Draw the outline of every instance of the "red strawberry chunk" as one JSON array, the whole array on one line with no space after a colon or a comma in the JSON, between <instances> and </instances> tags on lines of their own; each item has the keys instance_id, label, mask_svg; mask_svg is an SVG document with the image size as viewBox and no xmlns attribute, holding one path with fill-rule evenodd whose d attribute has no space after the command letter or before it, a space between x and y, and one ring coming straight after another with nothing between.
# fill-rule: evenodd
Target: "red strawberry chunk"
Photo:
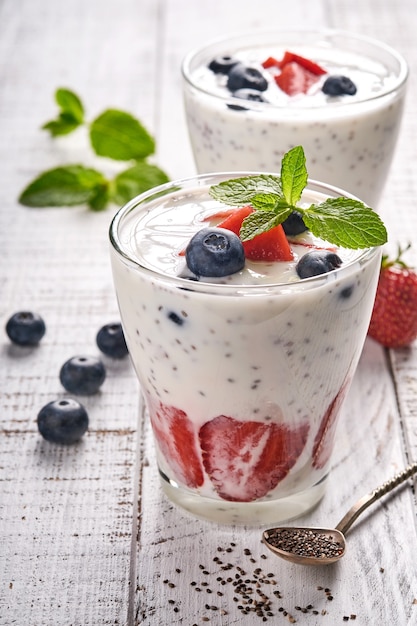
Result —
<instances>
[{"instance_id":1,"label":"red strawberry chunk","mask_svg":"<svg viewBox=\"0 0 417 626\"><path fill-rule=\"evenodd\" d=\"M306 93L314 83L318 81L319 77L295 62L290 62L284 66L281 73L274 77L277 84L283 92L291 96L301 93Z\"/></svg>"},{"instance_id":2,"label":"red strawberry chunk","mask_svg":"<svg viewBox=\"0 0 417 626\"><path fill-rule=\"evenodd\" d=\"M321 66L307 58L289 51L286 51L282 59L278 64L278 68L284 68L287 64L295 62L300 66L312 73L318 76L328 73Z\"/></svg>"},{"instance_id":3,"label":"red strawberry chunk","mask_svg":"<svg viewBox=\"0 0 417 626\"><path fill-rule=\"evenodd\" d=\"M196 436L193 426L186 413L178 408L148 399L148 404L151 422L155 438L162 454L176 479L190 488L196 488L202 485L205 480L196 442Z\"/></svg>"},{"instance_id":4,"label":"red strawberry chunk","mask_svg":"<svg viewBox=\"0 0 417 626\"><path fill-rule=\"evenodd\" d=\"M338 416L349 386L346 380L340 390L328 407L321 421L313 446L313 466L317 469L321 469L327 464L331 457Z\"/></svg>"},{"instance_id":5,"label":"red strawberry chunk","mask_svg":"<svg viewBox=\"0 0 417 626\"><path fill-rule=\"evenodd\" d=\"M278 225L270 230L255 237L251 240L243 242L243 246L246 258L257 261L291 261L293 258L293 254L284 231L282 225ZM217 225L218 227L230 230L239 235L242 223L245 218L255 210L250 206L246 206L236 210Z\"/></svg>"},{"instance_id":6,"label":"red strawberry chunk","mask_svg":"<svg viewBox=\"0 0 417 626\"><path fill-rule=\"evenodd\" d=\"M200 442L203 455L203 464L219 496L227 501L249 502L265 496L282 481L296 462L305 445L309 428L308 422L290 429L286 425L237 420L231 417L220 415L202 426L199 433Z\"/></svg>"}]
</instances>

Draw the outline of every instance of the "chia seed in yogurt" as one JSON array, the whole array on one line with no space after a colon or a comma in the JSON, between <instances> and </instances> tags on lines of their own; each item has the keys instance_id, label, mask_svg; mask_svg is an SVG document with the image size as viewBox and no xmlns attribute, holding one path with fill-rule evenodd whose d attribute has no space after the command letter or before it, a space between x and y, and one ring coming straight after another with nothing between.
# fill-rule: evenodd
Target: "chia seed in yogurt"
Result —
<instances>
[{"instance_id":1,"label":"chia seed in yogurt","mask_svg":"<svg viewBox=\"0 0 417 626\"><path fill-rule=\"evenodd\" d=\"M209 195L209 187L231 176L214 174L172 183L147 192L120 209L111 226L111 255L114 279L126 341L149 410L162 486L169 498L194 515L222 523L264 524L293 518L312 508L323 496L331 458L338 415L358 363L370 319L380 266L380 252L378 248L356 251L337 249L305 232L289 238L292 260L275 262L246 260L245 266L229 276L197 278L187 273L184 251L192 236L206 226L218 226L222 206ZM296 271L297 262L311 249L331 249L342 262L335 270L301 280ZM310 182L300 201L303 205L341 194L331 188Z\"/></svg>"},{"instance_id":2,"label":"chia seed in yogurt","mask_svg":"<svg viewBox=\"0 0 417 626\"><path fill-rule=\"evenodd\" d=\"M198 173L248 170L278 172L283 154L296 145L303 145L309 165L310 177L346 190L376 209L387 177L397 141L402 115L408 70L406 62L396 51L377 41L338 31L255 33L215 42L189 54L183 62L184 100L190 138ZM303 58L322 71L302 71L309 81L305 89L286 89L288 82L279 63L289 54ZM242 74L246 67L248 82L236 82L234 74ZM217 68L228 60L231 67ZM298 79L291 75L289 81Z\"/></svg>"}]
</instances>

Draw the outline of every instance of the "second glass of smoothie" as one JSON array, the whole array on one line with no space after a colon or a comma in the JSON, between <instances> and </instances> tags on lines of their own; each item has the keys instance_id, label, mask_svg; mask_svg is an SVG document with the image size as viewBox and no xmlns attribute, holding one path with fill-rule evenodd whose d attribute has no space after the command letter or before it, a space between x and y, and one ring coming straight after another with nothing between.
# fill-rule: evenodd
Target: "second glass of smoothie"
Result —
<instances>
[{"instance_id":1,"label":"second glass of smoothie","mask_svg":"<svg viewBox=\"0 0 417 626\"><path fill-rule=\"evenodd\" d=\"M225 278L196 280L187 274L183 252L191 237L204 226L220 222L223 207L208 194L210 186L229 178L231 174L215 174L178 181L153 189L130 202L115 215L110 231L113 274L127 344L147 404L155 442L159 472L164 491L171 500L197 517L227 524L271 524L296 517L312 508L323 497L330 468L332 450L337 443L336 428L340 409L357 366L369 324L379 272L381 254L379 247L358 251L336 250L343 262L340 268L322 275L300 280L294 269L296 261L314 246L324 246L307 233L290 244L294 260L274 262L247 261L243 270ZM300 200L308 204L341 195L339 190L310 181Z\"/></svg>"},{"instance_id":2,"label":"second glass of smoothie","mask_svg":"<svg viewBox=\"0 0 417 626\"><path fill-rule=\"evenodd\" d=\"M310 177L346 190L376 209L389 172L400 128L408 73L407 63L399 53L379 41L339 31L260 32L236 36L209 44L188 54L182 66L186 118L198 173L245 170L277 172L284 153L296 145L303 145L309 165ZM236 62L247 69L246 76L238 72L231 80L228 65ZM337 81L323 92L323 85L328 77L349 79L354 87L347 81ZM338 94L340 84L348 93ZM257 83L257 72L262 76Z\"/></svg>"}]
</instances>

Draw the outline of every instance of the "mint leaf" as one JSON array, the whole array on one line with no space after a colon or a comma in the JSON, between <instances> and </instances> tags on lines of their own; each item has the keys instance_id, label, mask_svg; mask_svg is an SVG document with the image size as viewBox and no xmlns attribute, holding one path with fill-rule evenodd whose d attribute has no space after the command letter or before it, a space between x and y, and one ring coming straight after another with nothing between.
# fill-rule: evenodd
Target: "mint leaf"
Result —
<instances>
[{"instance_id":1,"label":"mint leaf","mask_svg":"<svg viewBox=\"0 0 417 626\"><path fill-rule=\"evenodd\" d=\"M19 202L24 205L30 207L70 206L83 204L90 201L96 195L98 188L106 182L102 174L94 169L86 168L81 165L70 165L49 170L43 173L29 184L23 191L19 198Z\"/></svg>"},{"instance_id":2,"label":"mint leaf","mask_svg":"<svg viewBox=\"0 0 417 626\"><path fill-rule=\"evenodd\" d=\"M268 231L281 223L292 211L285 212L285 217L272 211L260 211L256 211L247 216L243 221L239 235L243 242L248 241L259 235Z\"/></svg>"},{"instance_id":3,"label":"mint leaf","mask_svg":"<svg viewBox=\"0 0 417 626\"><path fill-rule=\"evenodd\" d=\"M209 193L215 199L220 201L225 204L235 206L243 205L252 201L254 197L260 194L274 194L280 196L282 195L281 181L278 177L270 175L255 175L253 176L244 177L229 180L210 187Z\"/></svg>"},{"instance_id":4,"label":"mint leaf","mask_svg":"<svg viewBox=\"0 0 417 626\"><path fill-rule=\"evenodd\" d=\"M51 135L55 137L55 136L64 135L68 134L74 130L79 127L80 124L71 117L64 113L61 113L57 119L46 123L42 127L42 129L50 131Z\"/></svg>"},{"instance_id":5,"label":"mint leaf","mask_svg":"<svg viewBox=\"0 0 417 626\"><path fill-rule=\"evenodd\" d=\"M84 109L80 100L76 94L70 90L61 88L56 91L55 96L56 101L61 110L57 118L46 123L42 127L42 129L47 130L54 136L68 134L84 123Z\"/></svg>"},{"instance_id":6,"label":"mint leaf","mask_svg":"<svg viewBox=\"0 0 417 626\"><path fill-rule=\"evenodd\" d=\"M84 122L84 108L82 103L79 97L72 91L68 89L62 88L58 88L55 94L56 101L62 112L70 116L81 124Z\"/></svg>"},{"instance_id":7,"label":"mint leaf","mask_svg":"<svg viewBox=\"0 0 417 626\"><path fill-rule=\"evenodd\" d=\"M90 209L97 212L106 209L108 204L111 200L110 193L110 184L107 180L103 183L94 188L94 193L88 201L88 205Z\"/></svg>"},{"instance_id":8,"label":"mint leaf","mask_svg":"<svg viewBox=\"0 0 417 626\"><path fill-rule=\"evenodd\" d=\"M113 182L114 189L112 193L112 199L118 204L124 204L137 195L151 188L170 181L168 177L159 167L141 161L134 166L125 170L116 176Z\"/></svg>"},{"instance_id":9,"label":"mint leaf","mask_svg":"<svg viewBox=\"0 0 417 626\"><path fill-rule=\"evenodd\" d=\"M124 161L133 160L141 160L154 153L155 149L155 144L154 140L141 123L131 115L125 112L114 109L108 109L96 118L90 125L90 138L92 146L98 156L107 157L116 160Z\"/></svg>"},{"instance_id":10,"label":"mint leaf","mask_svg":"<svg viewBox=\"0 0 417 626\"><path fill-rule=\"evenodd\" d=\"M308 177L305 161L305 156L303 148L301 146L297 146L285 154L282 161L281 172L281 182L283 195L289 206L295 206L299 200L304 189L307 183Z\"/></svg>"},{"instance_id":11,"label":"mint leaf","mask_svg":"<svg viewBox=\"0 0 417 626\"><path fill-rule=\"evenodd\" d=\"M387 242L387 231L380 217L370 208L357 201L347 198L330 198L318 205L312 205L306 209L298 209L302 215L305 224L313 234L333 244L350 249L358 249L382 245Z\"/></svg>"}]
</instances>

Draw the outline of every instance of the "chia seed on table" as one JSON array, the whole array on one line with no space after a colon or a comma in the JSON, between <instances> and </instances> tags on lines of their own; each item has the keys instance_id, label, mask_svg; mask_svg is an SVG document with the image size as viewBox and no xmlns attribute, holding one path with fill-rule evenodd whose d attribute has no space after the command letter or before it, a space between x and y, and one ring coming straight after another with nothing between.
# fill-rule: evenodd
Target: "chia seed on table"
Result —
<instances>
[{"instance_id":1,"label":"chia seed on table","mask_svg":"<svg viewBox=\"0 0 417 626\"><path fill-rule=\"evenodd\" d=\"M307 529L291 529L289 530L275 530L268 531L267 539L271 546L275 547L280 550L303 557L309 557L321 559L338 557L342 555L344 550L340 542L334 540L331 536Z\"/></svg>"}]
</instances>

